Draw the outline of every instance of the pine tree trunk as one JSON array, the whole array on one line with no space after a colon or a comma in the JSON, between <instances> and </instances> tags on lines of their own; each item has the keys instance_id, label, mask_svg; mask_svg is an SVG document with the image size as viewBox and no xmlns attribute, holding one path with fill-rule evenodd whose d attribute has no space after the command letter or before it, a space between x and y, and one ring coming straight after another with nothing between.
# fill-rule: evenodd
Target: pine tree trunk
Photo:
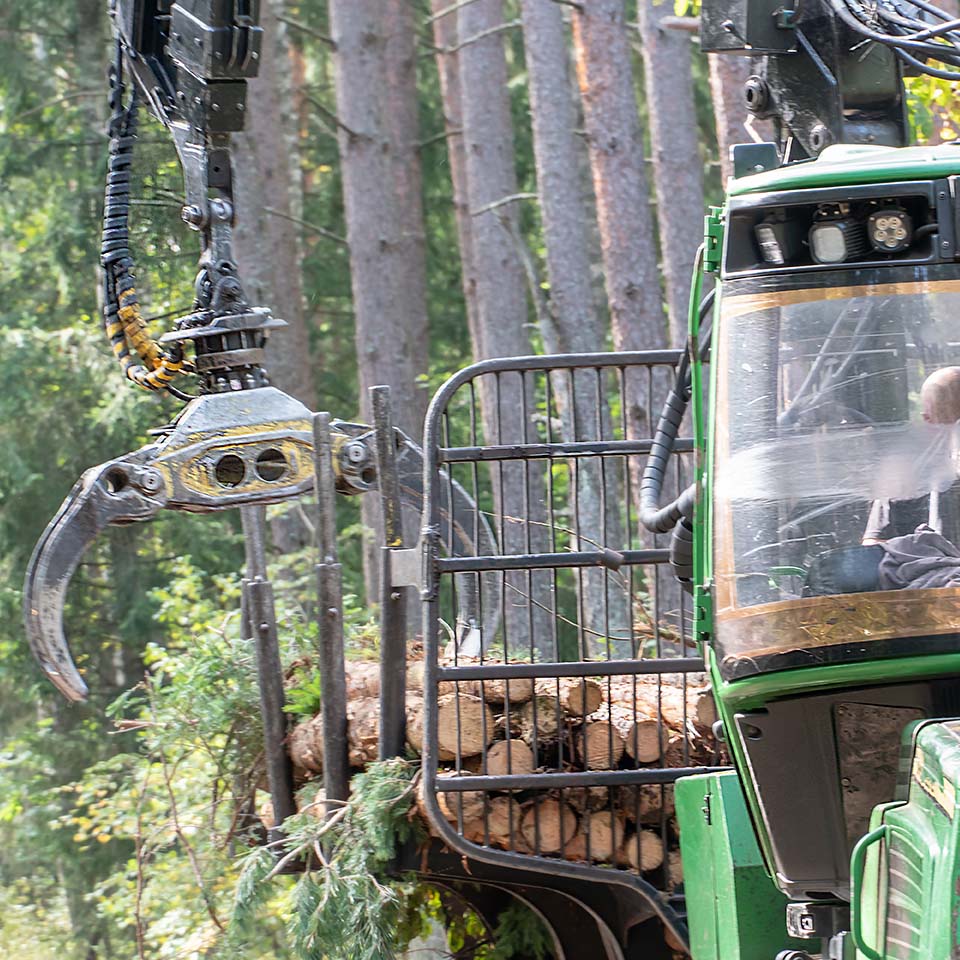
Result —
<instances>
[{"instance_id":1,"label":"pine tree trunk","mask_svg":"<svg viewBox=\"0 0 960 960\"><path fill-rule=\"evenodd\" d=\"M406 100L416 96L412 66L402 44L414 42L407 4L397 1L386 6L373 0L332 0L329 6L331 29L336 46L334 57L340 155L355 317L361 411L369 418L369 387L379 384L391 385L397 425L415 437L420 434L425 398L415 380L426 371L425 280L423 269L423 229L419 190L420 179L416 129L406 129L406 121L417 119ZM403 73L391 76L388 66Z\"/></svg>"},{"instance_id":2,"label":"pine tree trunk","mask_svg":"<svg viewBox=\"0 0 960 960\"><path fill-rule=\"evenodd\" d=\"M597 207L605 281L614 347L617 351L658 349L667 345L667 321L661 289L642 139L631 71L631 60L624 0L593 0L572 12L574 48ZM656 412L647 408L647 380L638 371L626 376L626 426L633 439L651 436ZM653 593L658 594L661 610L679 607L679 593L672 578L661 573L655 580ZM640 472L643 466L639 458L630 458L631 484L635 517L639 510ZM651 538L641 533L640 544L648 544Z\"/></svg>"},{"instance_id":3,"label":"pine tree trunk","mask_svg":"<svg viewBox=\"0 0 960 960\"><path fill-rule=\"evenodd\" d=\"M309 350L308 320L304 302L301 272L302 250L300 227L295 221L302 218L302 190L300 178L298 132L295 113L290 109L293 94L290 44L285 24L274 16L279 0L269 0L261 4L261 23L264 29L264 46L258 76L249 82L247 118L244 131L234 137L235 151L234 173L237 216L234 249L246 295L252 304L270 307L275 316L287 321L288 326L270 338L266 365L272 382L314 410L316 403L316 390Z\"/></svg>"},{"instance_id":4,"label":"pine tree trunk","mask_svg":"<svg viewBox=\"0 0 960 960\"><path fill-rule=\"evenodd\" d=\"M743 86L750 73L750 60L745 57L727 54L708 54L710 90L714 111L720 165L723 183L732 175L733 169L729 151L732 145L751 140L744 125L748 115L743 96Z\"/></svg>"},{"instance_id":5,"label":"pine tree trunk","mask_svg":"<svg viewBox=\"0 0 960 960\"><path fill-rule=\"evenodd\" d=\"M668 307L671 345L683 348L687 334L687 312L693 264L703 233L704 192L691 68L691 39L688 34L664 28L661 21L673 12L671 5L657 0L638 0L639 24L642 38L645 84L652 145L654 181L657 201L657 220Z\"/></svg>"},{"instance_id":6,"label":"pine tree trunk","mask_svg":"<svg viewBox=\"0 0 960 960\"><path fill-rule=\"evenodd\" d=\"M601 233L602 250L614 345L619 350L661 348L666 342L666 322L660 290L653 227L644 162L643 146L631 73L630 52L623 0L593 0L573 12L572 18L577 67Z\"/></svg>"},{"instance_id":7,"label":"pine tree trunk","mask_svg":"<svg viewBox=\"0 0 960 960\"><path fill-rule=\"evenodd\" d=\"M470 227L470 261L464 261L468 294L476 298L477 319L475 345L480 350L477 359L520 356L532 352L526 328L527 308L525 277L515 244L520 235L514 200L507 200L518 192L506 62L502 35L493 31L503 23L503 0L474 0L457 10L462 121ZM497 466L493 475L497 518L494 524L502 550L514 553L537 552L546 549L545 527L536 521L545 516L543 466L507 462ZM533 647L551 658L549 617L543 606L549 603L550 575L538 570L528 578L523 573L506 575L504 623L509 651ZM531 390L525 394L517 376L504 377L496 394L489 383L482 384L481 405L487 443L523 442L536 436L531 419L535 407ZM506 522L505 517L528 518L532 523ZM529 484L529 498L524 495L524 484Z\"/></svg>"},{"instance_id":8,"label":"pine tree trunk","mask_svg":"<svg viewBox=\"0 0 960 960\"><path fill-rule=\"evenodd\" d=\"M369 387L380 384L391 386L395 425L419 439L427 397L417 379L426 372L428 352L423 228L418 147L413 9L409 0L392 0L386 5L370 0L331 0L329 7L331 32L336 45L334 57L341 171L350 256L361 415L370 421ZM379 517L374 498L364 498L363 522L378 534L367 541L364 555L367 596L377 597L379 562Z\"/></svg>"},{"instance_id":9,"label":"pine tree trunk","mask_svg":"<svg viewBox=\"0 0 960 960\"><path fill-rule=\"evenodd\" d=\"M589 230L576 141L577 118L571 93L567 46L561 7L551 0L523 0L521 6L539 199L543 223L549 291L548 309L540 312L541 332L547 353L586 353L604 350L605 330L593 301L589 256ZM618 507L623 485L614 470L604 471L596 460L570 463L576 486L578 530L582 537L577 549L592 550L603 544L617 549L624 543ZM629 656L629 608L626 593L601 569L582 570L579 581L586 636L584 646L593 652L603 645L606 634L628 639L623 655ZM553 385L566 440L595 440L613 434L608 408L595 405L595 371L582 371L571 379L564 375L555 376Z\"/></svg>"},{"instance_id":10,"label":"pine tree trunk","mask_svg":"<svg viewBox=\"0 0 960 960\"><path fill-rule=\"evenodd\" d=\"M456 14L451 12L433 20L433 34L443 107L448 162L450 173L461 264L461 278L473 357L478 358L485 356L481 343L475 285L471 280L474 275L471 226L470 222L462 110L462 88L460 74L459 53L455 50L458 35ZM434 14L449 7L449 0L431 0L431 8Z\"/></svg>"}]
</instances>

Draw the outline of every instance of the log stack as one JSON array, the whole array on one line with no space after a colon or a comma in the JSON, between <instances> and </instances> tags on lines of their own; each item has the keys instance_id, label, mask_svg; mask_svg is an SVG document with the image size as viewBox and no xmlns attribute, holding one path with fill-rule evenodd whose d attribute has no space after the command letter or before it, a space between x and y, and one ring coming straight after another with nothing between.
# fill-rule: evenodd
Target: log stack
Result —
<instances>
[{"instance_id":1,"label":"log stack","mask_svg":"<svg viewBox=\"0 0 960 960\"><path fill-rule=\"evenodd\" d=\"M569 771L699 766L721 760L711 729L716 715L704 675L643 676L445 682L438 698L437 741L442 776L473 775L497 776ZM658 872L662 885L671 888L682 881L672 784L576 787L559 790L523 789L437 793L441 814L471 842L527 853L614 865L647 874ZM379 716L379 664L348 663L348 736L350 765L359 768L376 759ZM319 715L298 723L288 739L291 758L303 780L323 772L322 721ZM410 752L419 755L423 745L423 663L408 663L407 735Z\"/></svg>"}]
</instances>

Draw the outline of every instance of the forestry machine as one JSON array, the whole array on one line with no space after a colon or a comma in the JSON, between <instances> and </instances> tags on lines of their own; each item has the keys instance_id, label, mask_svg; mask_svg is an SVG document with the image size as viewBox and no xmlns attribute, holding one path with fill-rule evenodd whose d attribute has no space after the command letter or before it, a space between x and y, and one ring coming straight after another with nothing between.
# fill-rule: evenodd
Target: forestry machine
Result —
<instances>
[{"instance_id":1,"label":"forestry machine","mask_svg":"<svg viewBox=\"0 0 960 960\"><path fill-rule=\"evenodd\" d=\"M65 645L62 622L67 585L84 550L107 525L149 520L160 508L205 512L240 507L248 545L242 622L258 649L268 776L278 821L294 810L276 629L264 555L263 505L317 491L325 791L331 803L347 796L346 720L332 493L379 489L383 521L380 755L404 750L405 592L417 588L423 603L422 799L434 845L404 854L397 868L418 871L490 921L517 899L541 916L558 959L831 960L946 960L960 956L960 143L910 147L904 80L922 73L960 80L960 21L923 0L702 0L701 41L704 50L751 57L744 107L776 130L776 142L738 145L724 205L710 210L693 289L687 349L489 360L457 373L432 400L421 450L393 429L382 391L374 429L313 414L266 380L264 341L282 322L247 301L230 245L235 213L229 136L243 128L246 81L256 75L261 49L258 0L113 0L117 53L111 80L110 158L102 245L104 330L129 380L187 401L181 413L144 448L86 471L38 543L24 585L27 637L46 674L70 700L83 700L87 688ZM202 241L194 310L156 343L140 315L127 227L139 100L171 131L185 174L184 218ZM416 544L405 544L401 502L422 510ZM714 692L714 714L692 706L707 674Z\"/></svg>"}]
</instances>

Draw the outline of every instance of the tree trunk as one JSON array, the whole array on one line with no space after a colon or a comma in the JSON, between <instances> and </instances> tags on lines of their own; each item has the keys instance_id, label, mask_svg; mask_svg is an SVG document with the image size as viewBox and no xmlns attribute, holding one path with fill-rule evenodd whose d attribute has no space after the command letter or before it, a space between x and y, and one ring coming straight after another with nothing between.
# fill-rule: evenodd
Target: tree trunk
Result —
<instances>
[{"instance_id":1,"label":"tree trunk","mask_svg":"<svg viewBox=\"0 0 960 960\"><path fill-rule=\"evenodd\" d=\"M593 300L590 278L588 219L583 197L576 139L577 120L572 99L566 40L561 8L552 0L523 0L521 5L538 188L543 223L549 291L548 309L541 312L541 333L548 353L586 353L604 350L605 332ZM589 550L604 546L620 550L624 545L619 506L622 486L614 470L604 472L596 459L570 463L575 485L578 549ZM582 570L578 579L586 636L580 647L595 653L608 635L628 640L623 654L629 656L629 608L627 595L603 569ZM595 440L613 434L607 405L596 403L594 370L555 377L554 388L566 440Z\"/></svg>"},{"instance_id":2,"label":"tree trunk","mask_svg":"<svg viewBox=\"0 0 960 960\"><path fill-rule=\"evenodd\" d=\"M514 200L507 200L518 192L506 62L502 34L493 31L503 23L503 0L474 0L457 10L463 139L470 224L470 259L464 261L468 297L475 296L477 316L475 344L478 359L521 356L532 352L526 328L527 306L524 272L515 245L519 230ZM545 527L537 521L545 515L542 465L504 462L493 469L497 534L503 552L526 553L546 550ZM504 626L508 657L512 650L534 648L551 658L549 614L541 606L549 603L550 575L538 570L528 577L524 573L506 574ZM525 391L518 376L504 377L496 394L488 383L481 383L481 407L487 443L523 442L537 436L530 418L534 410L532 391ZM506 522L506 517L526 518L527 522ZM529 485L529 498L525 497L524 485Z\"/></svg>"},{"instance_id":3,"label":"tree trunk","mask_svg":"<svg viewBox=\"0 0 960 960\"><path fill-rule=\"evenodd\" d=\"M572 13L575 54L596 199L606 288L614 347L619 351L663 348L667 342L667 321L657 267L655 238L644 164L643 144L631 72L630 48L625 21L624 0L592 0ZM637 371L625 378L625 417L630 438L651 437L656 411L648 410L646 379ZM679 593L672 578L661 575L651 578L662 609L672 609L679 605ZM628 459L635 518L639 513L641 460L635 457ZM649 535L639 534L638 544L651 545Z\"/></svg>"},{"instance_id":4,"label":"tree trunk","mask_svg":"<svg viewBox=\"0 0 960 960\"><path fill-rule=\"evenodd\" d=\"M704 192L691 68L691 40L688 34L662 27L662 20L673 12L671 5L655 0L638 0L639 24L642 38L645 84L652 145L654 181L657 201L657 219L669 317L670 340L674 347L683 347L687 334L687 311L693 265L703 232Z\"/></svg>"},{"instance_id":5,"label":"tree trunk","mask_svg":"<svg viewBox=\"0 0 960 960\"><path fill-rule=\"evenodd\" d=\"M661 348L666 342L666 322L660 290L648 189L643 163L643 146L631 73L629 40L625 23L623 0L593 0L573 12L572 18L577 67L601 233L602 251L614 343L617 350Z\"/></svg>"},{"instance_id":6,"label":"tree trunk","mask_svg":"<svg viewBox=\"0 0 960 960\"><path fill-rule=\"evenodd\" d=\"M463 135L462 90L460 75L459 53L455 50L458 35L456 15L452 12L433 20L433 31L443 108L448 162L450 173L461 264L461 275L468 326L470 333L473 357L478 358L485 356L481 345L473 263L472 236L469 208L465 151ZM431 0L431 8L434 14L449 7L449 0Z\"/></svg>"},{"instance_id":7,"label":"tree trunk","mask_svg":"<svg viewBox=\"0 0 960 960\"><path fill-rule=\"evenodd\" d=\"M423 226L419 169L413 9L409 0L391 0L386 5L370 0L331 0L329 7L331 32L336 45L334 54L339 147L351 270L361 415L370 419L369 387L380 384L391 386L395 425L419 439L427 397L417 379L426 373L428 351ZM365 579L369 597L377 597L380 533L365 548ZM366 527L379 531L379 518L373 498L365 498L363 514Z\"/></svg>"},{"instance_id":8,"label":"tree trunk","mask_svg":"<svg viewBox=\"0 0 960 960\"><path fill-rule=\"evenodd\" d=\"M734 144L747 142L751 139L744 124L748 116L743 95L743 86L750 73L750 61L747 57L728 54L708 54L710 88L714 111L722 180L724 185L733 172L730 149Z\"/></svg>"},{"instance_id":9,"label":"tree trunk","mask_svg":"<svg viewBox=\"0 0 960 960\"><path fill-rule=\"evenodd\" d=\"M316 404L315 382L310 358L308 325L301 274L302 246L298 219L302 219L302 190L300 178L298 132L295 113L290 110L293 92L291 81L291 53L285 24L276 18L277 0L261 3L261 22L264 29L264 46L258 76L249 82L247 118L244 131L235 136L235 169L237 220L234 249L245 291L251 303L269 308L289 325L270 339L267 366L272 383L313 409Z\"/></svg>"}]
</instances>

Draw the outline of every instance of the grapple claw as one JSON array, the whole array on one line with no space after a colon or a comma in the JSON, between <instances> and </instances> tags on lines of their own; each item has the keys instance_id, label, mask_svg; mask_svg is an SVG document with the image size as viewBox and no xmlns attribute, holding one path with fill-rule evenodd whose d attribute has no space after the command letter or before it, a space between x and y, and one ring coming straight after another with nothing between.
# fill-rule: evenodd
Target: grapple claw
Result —
<instances>
[{"instance_id":1,"label":"grapple claw","mask_svg":"<svg viewBox=\"0 0 960 960\"><path fill-rule=\"evenodd\" d=\"M39 540L28 565L24 587L24 621L31 650L48 677L67 699L78 702L86 699L88 690L74 663L63 631L63 612L66 592L73 574L85 550L107 525L149 520L167 501L158 471L142 464L143 450L130 455L87 470L76 484Z\"/></svg>"}]
</instances>

